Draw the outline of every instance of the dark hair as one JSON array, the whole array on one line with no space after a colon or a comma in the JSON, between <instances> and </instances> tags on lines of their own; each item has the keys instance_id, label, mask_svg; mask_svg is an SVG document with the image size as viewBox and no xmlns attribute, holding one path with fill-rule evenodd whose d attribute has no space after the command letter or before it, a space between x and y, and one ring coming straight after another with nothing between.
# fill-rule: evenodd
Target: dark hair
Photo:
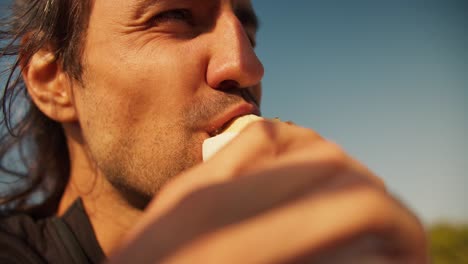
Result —
<instances>
[{"instance_id":1,"label":"dark hair","mask_svg":"<svg viewBox=\"0 0 468 264\"><path fill-rule=\"evenodd\" d=\"M38 217L53 214L56 210L61 196L68 181L70 166L69 156L64 133L61 124L45 116L31 101L26 90L24 82L21 76L21 67L28 64L32 56L42 48L46 46L54 48L55 57L69 77L81 82L82 73L81 58L84 38L89 19L90 7L89 0L15 0L9 11L11 13L0 21L0 65L11 64L0 71L6 80L0 102L0 108L4 116L0 120L0 179L3 184L0 188L0 204L2 213L13 212L26 212Z\"/></svg>"}]
</instances>

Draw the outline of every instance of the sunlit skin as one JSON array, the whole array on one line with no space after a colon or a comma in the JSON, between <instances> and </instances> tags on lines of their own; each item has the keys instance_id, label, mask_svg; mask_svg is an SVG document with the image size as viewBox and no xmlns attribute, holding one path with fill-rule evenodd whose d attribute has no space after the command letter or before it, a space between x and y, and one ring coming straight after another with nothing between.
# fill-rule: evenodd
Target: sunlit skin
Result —
<instances>
[{"instance_id":1,"label":"sunlit skin","mask_svg":"<svg viewBox=\"0 0 468 264\"><path fill-rule=\"evenodd\" d=\"M409 263L425 263L424 231L417 219L387 192L381 180L365 167L350 157L336 144L327 141L312 130L281 122L259 121L250 126L209 161L201 164L202 142L234 117L251 113L258 114L261 95L260 83L265 70L254 52L256 24L251 2L246 0L94 0L83 49L82 60L84 70L82 81L71 80L54 57L53 46L45 47L33 56L30 63L24 67L23 75L31 98L44 114L62 124L66 135L71 162L70 181L60 202L58 215L63 214L73 201L81 197L99 243L112 263L190 263L194 258L203 263L222 263L227 260L237 263L269 263L307 257L314 259L333 257L340 264L351 259L358 263L375 263L374 259L401 259Z\"/></svg>"},{"instance_id":2,"label":"sunlit skin","mask_svg":"<svg viewBox=\"0 0 468 264\"><path fill-rule=\"evenodd\" d=\"M253 13L249 1L236 1L234 5L226 1L160 1L138 13L129 1L104 1L95 2L91 18L84 54L84 86L74 89L81 133L92 157L101 171L116 185L129 188L136 193L151 197L164 181L201 160L201 142L208 137L207 130L216 117L226 112L228 107L236 106L244 100L232 86L223 87L225 81L235 81L235 88L260 89L259 84L263 74L263 69L254 52L251 42L255 37L255 27L242 25L235 13L239 8ZM227 95L226 88L237 94Z\"/></svg>"},{"instance_id":3,"label":"sunlit skin","mask_svg":"<svg viewBox=\"0 0 468 264\"><path fill-rule=\"evenodd\" d=\"M77 196L89 192L85 197L93 197L93 204L99 204L96 199L106 199L99 192L115 198L126 207L141 209L168 179L201 161L201 147L203 140L207 138L217 119L249 100L250 105L243 108L243 112L257 112L255 102L260 100L260 82L263 75L263 67L255 54L253 45L257 29L250 19L254 16L250 1L157 1L143 8L135 1L96 0L93 5L83 53L83 83L74 82L73 90L76 120L65 125L72 154L72 179L102 183L104 191L98 191L100 184L76 183L73 193ZM256 98L252 100L241 90L249 90ZM107 218L115 219L114 212L109 212ZM98 215L108 210L96 209Z\"/></svg>"}]
</instances>

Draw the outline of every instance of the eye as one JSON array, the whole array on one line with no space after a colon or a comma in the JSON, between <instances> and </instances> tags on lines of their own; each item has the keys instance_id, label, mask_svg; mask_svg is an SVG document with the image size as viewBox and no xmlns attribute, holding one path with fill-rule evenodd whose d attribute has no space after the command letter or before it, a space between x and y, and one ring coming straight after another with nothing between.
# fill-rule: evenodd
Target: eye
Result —
<instances>
[{"instance_id":1,"label":"eye","mask_svg":"<svg viewBox=\"0 0 468 264\"><path fill-rule=\"evenodd\" d=\"M166 23L177 22L183 22L192 25L193 23L193 16L189 9L175 9L162 12L156 15L151 19L151 23L154 25L158 25Z\"/></svg>"}]
</instances>

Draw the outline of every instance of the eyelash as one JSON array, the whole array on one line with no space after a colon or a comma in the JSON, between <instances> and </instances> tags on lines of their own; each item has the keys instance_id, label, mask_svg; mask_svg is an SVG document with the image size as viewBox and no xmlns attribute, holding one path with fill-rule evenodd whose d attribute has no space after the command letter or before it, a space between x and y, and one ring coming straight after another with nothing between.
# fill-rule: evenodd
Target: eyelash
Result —
<instances>
[{"instance_id":1,"label":"eyelash","mask_svg":"<svg viewBox=\"0 0 468 264\"><path fill-rule=\"evenodd\" d=\"M156 25L172 21L178 21L185 22L191 25L193 21L193 17L190 11L191 10L183 9L174 9L172 10L165 11L156 15L151 19L151 23Z\"/></svg>"}]
</instances>

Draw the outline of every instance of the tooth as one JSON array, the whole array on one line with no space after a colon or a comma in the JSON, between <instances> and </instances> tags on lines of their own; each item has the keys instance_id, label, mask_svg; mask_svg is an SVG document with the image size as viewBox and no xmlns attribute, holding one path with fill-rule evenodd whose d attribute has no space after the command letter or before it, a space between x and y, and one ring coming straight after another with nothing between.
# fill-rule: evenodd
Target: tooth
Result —
<instances>
[{"instance_id":1,"label":"tooth","mask_svg":"<svg viewBox=\"0 0 468 264\"><path fill-rule=\"evenodd\" d=\"M202 149L203 160L205 161L212 157L216 153L224 146L234 138L249 124L256 121L264 119L263 118L255 115L246 115L238 118L231 122L219 135L206 139L203 144Z\"/></svg>"}]
</instances>

